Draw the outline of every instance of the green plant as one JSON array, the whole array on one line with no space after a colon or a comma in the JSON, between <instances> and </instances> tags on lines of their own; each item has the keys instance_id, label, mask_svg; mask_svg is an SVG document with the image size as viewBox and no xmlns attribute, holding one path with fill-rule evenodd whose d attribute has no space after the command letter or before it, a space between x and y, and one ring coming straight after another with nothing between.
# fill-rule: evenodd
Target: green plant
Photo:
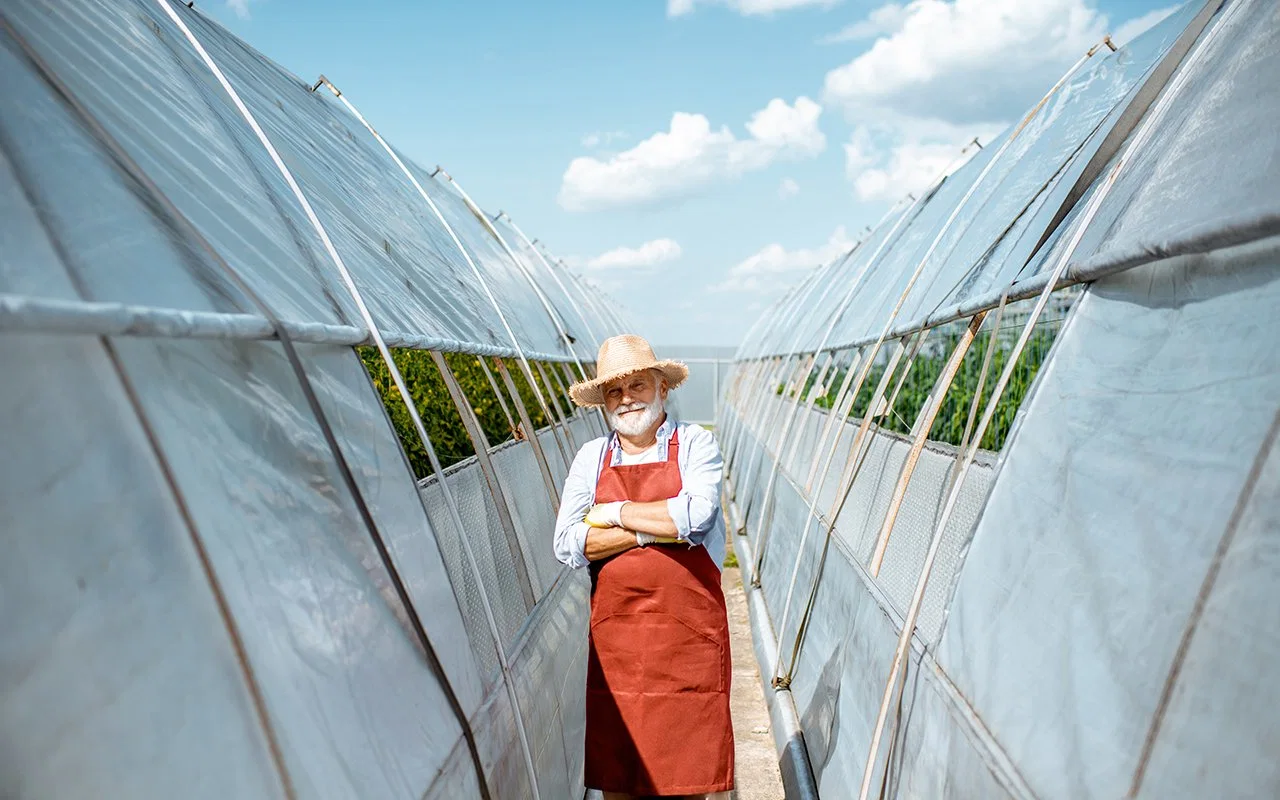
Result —
<instances>
[{"instance_id":1,"label":"green plant","mask_svg":"<svg viewBox=\"0 0 1280 800\"><path fill-rule=\"evenodd\" d=\"M899 362L898 371L910 367L906 377L895 374L887 385L886 399L900 380L901 384L889 415L875 420L882 428L904 434L909 433L960 338L958 331L949 334L908 365L906 358ZM982 448L998 451L1002 447L1025 397L1056 336L1057 325L1042 325L1035 330L1011 376L981 443ZM948 391L927 437L932 440L960 446L981 375L983 362L992 335L988 330L979 334L966 354ZM990 367L983 383L979 415L990 398L993 385L1005 367L1012 345L1011 337L997 341ZM868 412L872 396L884 373L884 365L877 364L869 371L856 395L849 417L859 419ZM815 405L830 410L837 398L833 393L816 398ZM838 385L844 377L844 372L833 376L832 385Z\"/></svg>"},{"instance_id":2,"label":"green plant","mask_svg":"<svg viewBox=\"0 0 1280 800\"><path fill-rule=\"evenodd\" d=\"M446 468L475 454L474 446L430 351L398 349L392 351L393 360L403 376L412 399L442 466ZM476 356L449 352L442 357L456 379L490 446L509 440L514 435L503 402L519 425L517 412L497 367L489 362L494 381L502 395L500 400ZM357 351L374 386L379 394L416 477L421 479L432 475L430 462L407 409L378 350L371 347L358 347ZM535 428L546 427L547 421L518 361L507 359L502 362L510 372L512 379ZM535 378L543 392L556 392L555 386L545 387L534 365Z\"/></svg>"}]
</instances>

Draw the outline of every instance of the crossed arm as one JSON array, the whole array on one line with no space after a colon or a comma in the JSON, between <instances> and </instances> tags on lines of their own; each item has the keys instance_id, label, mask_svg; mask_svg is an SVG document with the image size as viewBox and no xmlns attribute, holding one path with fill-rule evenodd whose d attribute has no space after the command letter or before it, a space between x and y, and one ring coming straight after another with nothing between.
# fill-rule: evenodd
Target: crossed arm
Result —
<instances>
[{"instance_id":1,"label":"crossed arm","mask_svg":"<svg viewBox=\"0 0 1280 800\"><path fill-rule=\"evenodd\" d=\"M677 538L678 530L669 513L667 500L650 502L628 502L622 507L620 515L624 527L592 528L588 530L583 553L589 561L601 560L619 554L637 546L635 531L673 539Z\"/></svg>"},{"instance_id":2,"label":"crossed arm","mask_svg":"<svg viewBox=\"0 0 1280 800\"><path fill-rule=\"evenodd\" d=\"M636 546L636 532L698 544L718 520L722 460L713 436L696 425L681 430L681 466L682 488L678 495L665 501L627 503L621 510L617 527L592 528L582 520L595 502L595 491L605 440L596 440L584 446L576 456L565 482L553 542L556 558L563 563L578 569Z\"/></svg>"}]
</instances>

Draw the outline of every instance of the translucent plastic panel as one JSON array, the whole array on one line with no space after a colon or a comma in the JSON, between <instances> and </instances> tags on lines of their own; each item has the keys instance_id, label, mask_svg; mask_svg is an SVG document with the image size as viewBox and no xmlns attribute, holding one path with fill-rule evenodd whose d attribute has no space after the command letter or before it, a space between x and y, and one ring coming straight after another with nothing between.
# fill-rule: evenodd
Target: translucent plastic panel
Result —
<instances>
[{"instance_id":1,"label":"translucent plastic panel","mask_svg":"<svg viewBox=\"0 0 1280 800\"><path fill-rule=\"evenodd\" d=\"M1045 797L1118 796L1126 792L1162 686L1223 530L1227 526L1263 435L1272 423L1280 390L1280 353L1274 346L1280 290L1280 249L1271 241L1202 258L1160 262L1095 282L1081 299L1024 411L970 545L938 656L1034 789ZM1213 705L1256 683L1255 661L1237 660L1240 671L1197 685L1203 703ZM1237 753L1220 737L1221 747L1198 754L1207 775L1233 762ZM1274 635L1266 622L1256 635Z\"/></svg>"},{"instance_id":2,"label":"translucent plastic panel","mask_svg":"<svg viewBox=\"0 0 1280 800\"><path fill-rule=\"evenodd\" d=\"M1257 479L1244 499L1242 512L1180 671L1140 796L1155 798L1187 793L1229 796L1272 796L1280 794L1280 765L1273 755L1280 750L1280 736L1270 715L1259 711L1280 706L1280 688L1274 680L1262 680L1242 665L1272 665L1280 655L1280 633L1271 615L1259 611L1276 607L1276 575L1280 573L1280 454L1272 441L1270 457L1258 465ZM1201 753L1218 753L1210 768L1204 768ZM1212 704L1201 701L1209 692L1214 695Z\"/></svg>"},{"instance_id":3,"label":"translucent plastic panel","mask_svg":"<svg viewBox=\"0 0 1280 800\"><path fill-rule=\"evenodd\" d=\"M350 318L327 290L318 264L324 264L305 221L281 216L283 209L297 207L266 157L243 123L231 125L210 101L213 92L174 56L181 51L171 27L162 27L145 3L118 5L91 1L15 4L6 10L9 18L84 105L215 248L285 318L336 324ZM91 299L197 310L244 310L253 308L178 224L159 213L155 201L129 179L62 100L57 99L43 82L24 69L0 69L9 85L4 96L14 98L0 122L9 133L11 154L49 219L60 246L78 271Z\"/></svg>"},{"instance_id":4,"label":"translucent plastic panel","mask_svg":"<svg viewBox=\"0 0 1280 800\"><path fill-rule=\"evenodd\" d=\"M558 268L550 259L532 249L519 232L503 217L493 223L539 284L549 301L558 312L562 324L569 335L575 339L573 350L583 362L591 362L595 360L598 345L607 335L605 331L613 332L607 320L599 319L592 310L591 305L582 295L582 287L571 277Z\"/></svg>"},{"instance_id":5,"label":"translucent plastic panel","mask_svg":"<svg viewBox=\"0 0 1280 800\"><path fill-rule=\"evenodd\" d=\"M474 279L440 223L405 176L375 140L344 109L254 51L196 13L178 11L242 97L295 176L384 330L451 336L471 342L497 344L492 309L474 284ZM219 87L211 97L229 126L248 128ZM295 225L311 240L318 236L290 193L280 203L296 219ZM333 293L346 293L328 254L319 261ZM209 75L209 69L187 48L182 49L194 75ZM255 151L265 157L265 149L257 143ZM268 163L262 171L277 169Z\"/></svg>"},{"instance_id":6,"label":"translucent plastic panel","mask_svg":"<svg viewBox=\"0 0 1280 800\"><path fill-rule=\"evenodd\" d=\"M70 110L33 71L13 41L0 34L0 77L7 97L15 98L0 118L0 138L15 185L9 191L21 192L29 204L24 246L6 258L19 256L39 257L39 236L64 262L85 299L120 302L205 311L240 312L252 307L206 254L198 252L155 213L154 204L121 171ZM58 275L54 270L39 281L29 278L23 283L34 288ZM24 4L36 19L45 20L48 15ZM6 219L6 227L19 221L21 217Z\"/></svg>"},{"instance_id":7,"label":"translucent plastic panel","mask_svg":"<svg viewBox=\"0 0 1280 800\"><path fill-rule=\"evenodd\" d=\"M54 245L11 163L0 147L0 217L6 224L0 226L0 292L18 295L51 297L69 300L76 299L78 295L56 252ZM19 67L11 62L10 51L0 47L0 83L18 74Z\"/></svg>"},{"instance_id":8,"label":"translucent plastic panel","mask_svg":"<svg viewBox=\"0 0 1280 800\"><path fill-rule=\"evenodd\" d=\"M183 34L155 4L138 1L119 8L95 0L78 4L60 1L13 8L13 23L170 201L283 318L301 322L351 323L359 319L330 255L267 152ZM194 11L175 8L244 100L297 180L384 330L489 346L513 346L460 249L400 168L349 113ZM45 196L40 203L60 224L59 241L83 265L95 298L147 305L208 310L198 296L180 292L168 278L176 263L226 299L215 310L246 306L189 238L181 223L148 219L156 203L124 178L6 42L8 96L24 98L6 118L10 155ZM502 305L522 347L534 352L567 353L553 324L522 271L454 192L419 172Z\"/></svg>"},{"instance_id":9,"label":"translucent plastic panel","mask_svg":"<svg viewBox=\"0 0 1280 800\"><path fill-rule=\"evenodd\" d=\"M935 191L916 206L911 216L898 230L894 238L867 272L854 299L832 337L832 344L841 345L880 335L893 315L893 311L929 250L953 213L1000 147L1007 133L989 143L943 181ZM915 280L927 282L930 277L925 270ZM899 312L896 322L906 322Z\"/></svg>"},{"instance_id":10,"label":"translucent plastic panel","mask_svg":"<svg viewBox=\"0 0 1280 800\"><path fill-rule=\"evenodd\" d=\"M191 516L205 540L211 564L244 637L246 655L259 683L299 795L346 797L372 792L388 796L421 795L459 741L459 727L404 618L373 544L279 344L128 340L116 341L124 367L155 430Z\"/></svg>"},{"instance_id":11,"label":"translucent plastic panel","mask_svg":"<svg viewBox=\"0 0 1280 800\"><path fill-rule=\"evenodd\" d=\"M0 358L6 391L0 394L0 428L9 458L0 469L0 606L7 610L0 622L0 795L11 797L286 797L235 649L186 520L101 343L95 339L5 333Z\"/></svg>"},{"instance_id":12,"label":"translucent plastic panel","mask_svg":"<svg viewBox=\"0 0 1280 800\"><path fill-rule=\"evenodd\" d=\"M544 353L567 354L567 348L528 281L494 236L451 187L441 183L441 177L434 178L415 164L406 162L460 240L494 295L521 347ZM503 345L510 345L510 337L499 327L498 334ZM474 284L474 277L469 277L475 291L481 291L480 286Z\"/></svg>"},{"instance_id":13,"label":"translucent plastic panel","mask_svg":"<svg viewBox=\"0 0 1280 800\"><path fill-rule=\"evenodd\" d=\"M441 549L399 442L390 426L380 398L375 393L361 364L351 349L305 345L299 348L312 384L377 526L388 546L426 630L465 709L472 710L481 702L484 676L480 672L468 646L452 576L446 569ZM385 594L392 588L384 583L378 587Z\"/></svg>"},{"instance_id":14,"label":"translucent plastic panel","mask_svg":"<svg viewBox=\"0 0 1280 800\"><path fill-rule=\"evenodd\" d=\"M1116 121L1137 88L1202 5L1189 2L1138 39L1114 53L1103 47L1066 83L1054 93L1011 142L942 241L924 276L904 305L903 320L922 319L940 308L1007 283L1027 256L1078 175ZM1034 212L1042 208L1047 212L1042 218Z\"/></svg>"},{"instance_id":15,"label":"translucent plastic panel","mask_svg":"<svg viewBox=\"0 0 1280 800\"><path fill-rule=\"evenodd\" d=\"M1280 10L1274 3L1243 0L1227 5L1210 26L1178 75L1185 75L1185 84L1140 150L1133 153L1071 259L1074 263L1106 262L1166 250L1189 238L1237 240L1253 226L1274 217L1280 210L1274 187L1278 179L1275 137L1255 135L1259 131L1275 129L1280 101L1275 75L1280 66ZM1085 195L1024 272L1028 275L1053 267L1078 218L1094 195ZM1102 173L1110 174L1111 164Z\"/></svg>"}]
</instances>

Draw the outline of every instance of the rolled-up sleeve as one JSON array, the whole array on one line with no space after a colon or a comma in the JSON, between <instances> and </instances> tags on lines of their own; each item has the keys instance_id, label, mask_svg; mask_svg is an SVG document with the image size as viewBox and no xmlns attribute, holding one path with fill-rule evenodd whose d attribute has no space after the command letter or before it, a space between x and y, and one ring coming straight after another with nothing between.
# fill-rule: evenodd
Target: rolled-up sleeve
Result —
<instances>
[{"instance_id":1,"label":"rolled-up sleeve","mask_svg":"<svg viewBox=\"0 0 1280 800\"><path fill-rule=\"evenodd\" d=\"M584 445L576 455L565 481L554 534L554 549L557 560L573 568L587 567L589 563L584 552L588 529L583 519L594 502L597 473L606 439L599 438Z\"/></svg>"},{"instance_id":2,"label":"rolled-up sleeve","mask_svg":"<svg viewBox=\"0 0 1280 800\"><path fill-rule=\"evenodd\" d=\"M667 501L668 512L677 530L678 538L698 545L715 525L720 513L720 491L723 468L722 456L714 436L707 430L697 425L687 425L680 430L681 472L682 488L679 494Z\"/></svg>"}]
</instances>

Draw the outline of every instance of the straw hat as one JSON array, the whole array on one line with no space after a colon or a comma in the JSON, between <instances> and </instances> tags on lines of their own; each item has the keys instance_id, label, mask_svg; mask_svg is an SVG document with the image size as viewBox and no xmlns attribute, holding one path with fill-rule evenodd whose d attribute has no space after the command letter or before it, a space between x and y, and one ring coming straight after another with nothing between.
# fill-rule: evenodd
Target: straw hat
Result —
<instances>
[{"instance_id":1,"label":"straw hat","mask_svg":"<svg viewBox=\"0 0 1280 800\"><path fill-rule=\"evenodd\" d=\"M593 407L604 405L604 387L611 381L648 369L657 369L663 373L672 390L688 379L689 370L685 364L668 360L659 361L647 341L638 335L620 335L605 340L600 347L596 364L597 375L595 379L576 383L570 387L569 392L572 399L578 406Z\"/></svg>"}]
</instances>

